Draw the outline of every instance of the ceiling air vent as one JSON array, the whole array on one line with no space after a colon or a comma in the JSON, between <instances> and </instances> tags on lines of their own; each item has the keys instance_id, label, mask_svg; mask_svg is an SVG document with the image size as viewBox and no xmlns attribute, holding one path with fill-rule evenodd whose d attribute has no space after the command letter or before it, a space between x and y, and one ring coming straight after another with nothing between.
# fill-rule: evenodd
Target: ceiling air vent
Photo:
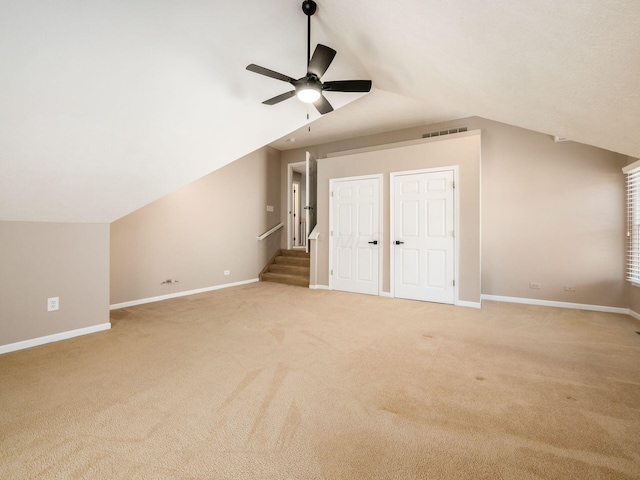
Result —
<instances>
[{"instance_id":1,"label":"ceiling air vent","mask_svg":"<svg viewBox=\"0 0 640 480\"><path fill-rule=\"evenodd\" d=\"M452 134L464 132L468 132L468 127L464 126L465 127L460 127L442 130L426 133L422 135L422 138L428 138L435 137Z\"/></svg>"}]
</instances>

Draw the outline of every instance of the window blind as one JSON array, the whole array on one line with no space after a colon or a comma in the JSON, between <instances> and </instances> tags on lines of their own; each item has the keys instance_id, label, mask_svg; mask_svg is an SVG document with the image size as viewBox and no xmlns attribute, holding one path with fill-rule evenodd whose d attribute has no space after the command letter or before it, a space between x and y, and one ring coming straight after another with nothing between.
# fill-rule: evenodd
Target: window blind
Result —
<instances>
[{"instance_id":1,"label":"window blind","mask_svg":"<svg viewBox=\"0 0 640 480\"><path fill-rule=\"evenodd\" d=\"M640 284L640 166L638 161L622 170L626 175L627 213L627 230L626 234L627 240L627 262L626 279L631 282Z\"/></svg>"}]
</instances>

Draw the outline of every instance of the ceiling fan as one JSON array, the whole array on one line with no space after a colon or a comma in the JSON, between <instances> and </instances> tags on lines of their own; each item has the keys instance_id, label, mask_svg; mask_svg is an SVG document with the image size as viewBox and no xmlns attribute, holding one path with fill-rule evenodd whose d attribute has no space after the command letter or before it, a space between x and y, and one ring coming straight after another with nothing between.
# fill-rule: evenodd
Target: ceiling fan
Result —
<instances>
[{"instance_id":1,"label":"ceiling fan","mask_svg":"<svg viewBox=\"0 0 640 480\"><path fill-rule=\"evenodd\" d=\"M311 16L316 12L317 4L312 0L304 0L301 8L308 18L307 53L307 74L299 79L295 79L291 77L257 65L251 64L246 67L247 70L291 84L294 90L278 95L261 103L268 105L274 105L294 96L298 97L302 102L313 103L319 113L323 115L334 110L322 92L324 91L341 92L362 93L371 91L372 82L368 80L348 80L321 82L321 78L329 67L337 52L331 48L324 45L318 44L312 56L310 56L310 24Z\"/></svg>"}]
</instances>

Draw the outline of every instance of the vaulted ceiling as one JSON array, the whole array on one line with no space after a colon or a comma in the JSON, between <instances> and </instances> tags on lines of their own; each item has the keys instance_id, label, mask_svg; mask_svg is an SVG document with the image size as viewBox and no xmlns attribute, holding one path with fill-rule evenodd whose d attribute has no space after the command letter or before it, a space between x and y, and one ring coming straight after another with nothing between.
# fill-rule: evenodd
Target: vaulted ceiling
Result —
<instances>
[{"instance_id":1,"label":"vaulted ceiling","mask_svg":"<svg viewBox=\"0 0 640 480\"><path fill-rule=\"evenodd\" d=\"M81 2L74 0L4 0L0 10L0 220L83 222L110 222L258 148L276 141L320 117L294 98L275 106L263 106L261 101L288 90L286 84L244 70L252 62L298 78L306 72L306 18L300 8L301 0L183 1L120 0ZM354 102L320 119L323 125L338 125L341 137L474 115L640 157L640 3L636 0L572 0L553 2L396 0L392 2L318 0L318 11L312 19L312 44L325 43L339 52L323 80L371 78L375 87L368 96L326 93L335 108Z\"/></svg>"}]
</instances>

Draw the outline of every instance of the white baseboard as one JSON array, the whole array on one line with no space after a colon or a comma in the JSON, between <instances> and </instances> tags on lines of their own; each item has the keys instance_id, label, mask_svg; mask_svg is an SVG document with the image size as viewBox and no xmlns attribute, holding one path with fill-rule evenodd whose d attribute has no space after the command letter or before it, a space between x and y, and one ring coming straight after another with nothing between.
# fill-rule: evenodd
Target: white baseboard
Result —
<instances>
[{"instance_id":1,"label":"white baseboard","mask_svg":"<svg viewBox=\"0 0 640 480\"><path fill-rule=\"evenodd\" d=\"M386 292L382 291L379 294L379 296L389 298L393 298L390 292Z\"/></svg>"},{"instance_id":2,"label":"white baseboard","mask_svg":"<svg viewBox=\"0 0 640 480\"><path fill-rule=\"evenodd\" d=\"M192 290L159 296L147 298L126 302L110 305L110 310L113 310L150 303L176 298L202 293L248 284L258 282L258 278L249 280L219 285Z\"/></svg>"},{"instance_id":3,"label":"white baseboard","mask_svg":"<svg viewBox=\"0 0 640 480\"><path fill-rule=\"evenodd\" d=\"M456 307L457 306L472 308L481 309L481 302L475 302L463 301L459 300L455 302Z\"/></svg>"},{"instance_id":4,"label":"white baseboard","mask_svg":"<svg viewBox=\"0 0 640 480\"><path fill-rule=\"evenodd\" d=\"M485 300L501 302L524 304L543 306L594 311L609 313L630 314L629 308L614 307L564 302L553 301L502 296L488 295L482 295L480 299Z\"/></svg>"},{"instance_id":5,"label":"white baseboard","mask_svg":"<svg viewBox=\"0 0 640 480\"><path fill-rule=\"evenodd\" d=\"M326 285L309 285L309 289L320 290L330 290L332 289L328 286Z\"/></svg>"},{"instance_id":6,"label":"white baseboard","mask_svg":"<svg viewBox=\"0 0 640 480\"><path fill-rule=\"evenodd\" d=\"M629 308L628 313L629 315L633 317L637 320L640 320L640 314L630 309Z\"/></svg>"},{"instance_id":7,"label":"white baseboard","mask_svg":"<svg viewBox=\"0 0 640 480\"><path fill-rule=\"evenodd\" d=\"M0 346L0 354L2 354L29 348L49 343L51 343L97 332L108 330L112 327L110 323L105 323L97 325L60 333L45 336L10 344Z\"/></svg>"}]
</instances>

